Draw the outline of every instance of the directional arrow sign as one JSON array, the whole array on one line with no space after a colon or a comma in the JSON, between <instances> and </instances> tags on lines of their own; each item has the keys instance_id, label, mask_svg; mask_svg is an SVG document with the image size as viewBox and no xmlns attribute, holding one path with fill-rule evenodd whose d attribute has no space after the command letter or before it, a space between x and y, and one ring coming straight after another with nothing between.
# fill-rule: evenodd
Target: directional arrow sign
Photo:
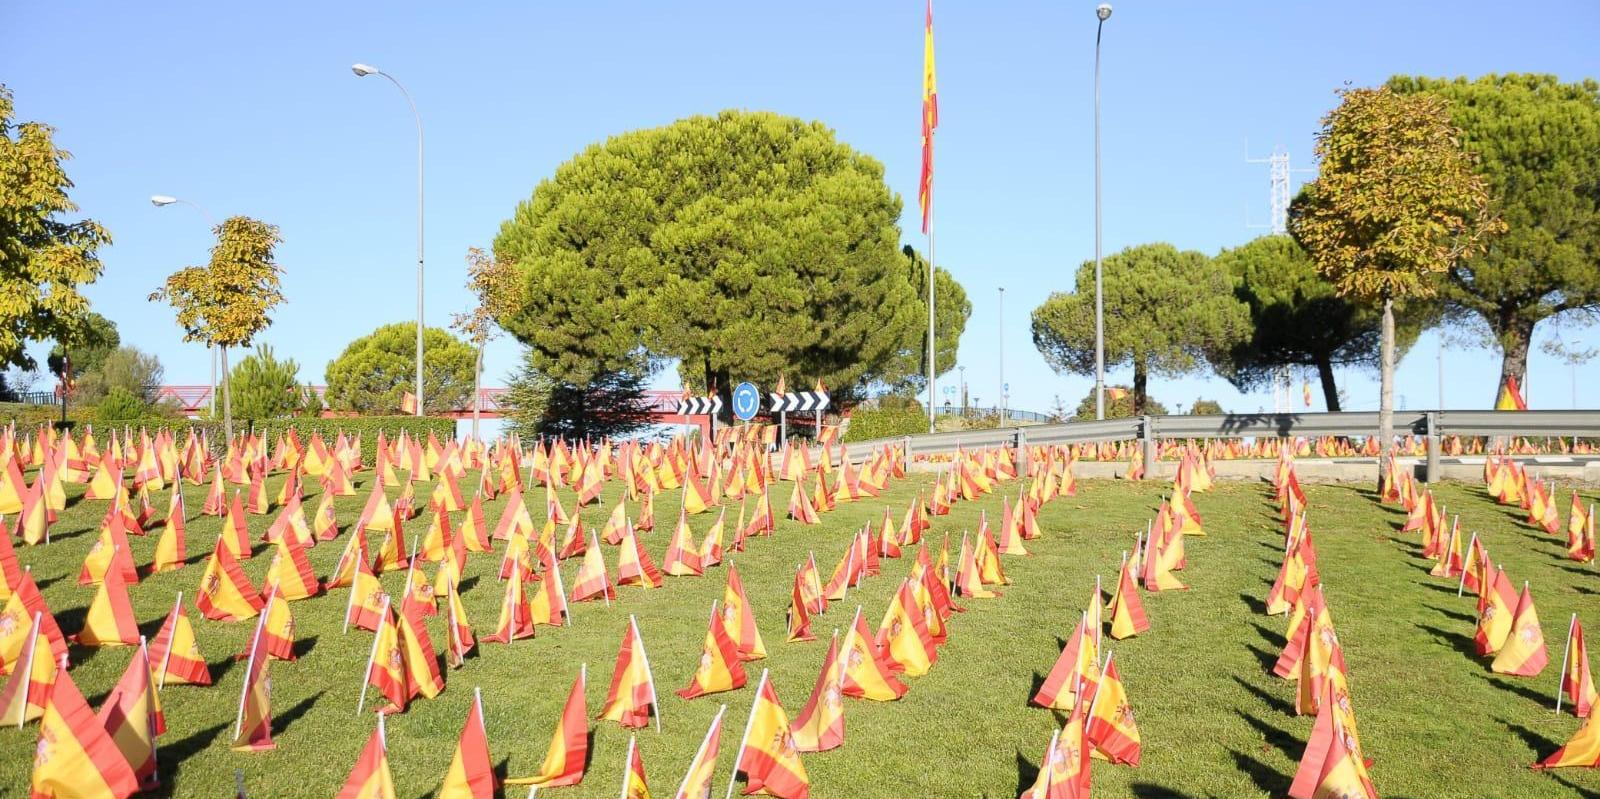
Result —
<instances>
[{"instance_id":1,"label":"directional arrow sign","mask_svg":"<svg viewBox=\"0 0 1600 799\"><path fill-rule=\"evenodd\" d=\"M770 410L774 412L808 412L825 410L829 405L830 398L826 392L806 391L782 394L772 394Z\"/></svg>"},{"instance_id":2,"label":"directional arrow sign","mask_svg":"<svg viewBox=\"0 0 1600 799\"><path fill-rule=\"evenodd\" d=\"M681 415L713 415L719 413L723 406L721 396L712 396L708 397L693 397L680 401L676 412Z\"/></svg>"}]
</instances>

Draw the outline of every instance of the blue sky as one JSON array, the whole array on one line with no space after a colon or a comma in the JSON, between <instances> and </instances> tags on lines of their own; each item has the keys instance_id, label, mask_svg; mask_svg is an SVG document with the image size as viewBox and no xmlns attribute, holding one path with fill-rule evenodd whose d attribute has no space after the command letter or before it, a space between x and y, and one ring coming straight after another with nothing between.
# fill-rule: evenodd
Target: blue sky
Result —
<instances>
[{"instance_id":1,"label":"blue sky","mask_svg":"<svg viewBox=\"0 0 1600 799\"><path fill-rule=\"evenodd\" d=\"M143 299L174 268L204 260L209 238L203 219L187 207L152 208L150 194L177 195L222 216L245 213L282 226L285 305L262 340L300 361L302 379L315 383L346 343L381 324L414 318L415 132L403 98L385 81L351 75L351 62L373 63L403 81L421 109L427 133L427 317L436 326L466 306L464 253L487 244L518 202L570 155L608 135L731 107L768 110L824 121L847 143L881 160L906 205L905 240L925 248L915 220L922 11L920 2L717 3L245 4L12 3L0 12L0 77L15 93L19 118L54 124L59 144L73 152L74 199L115 236L91 299L120 326L124 341L160 355L172 384L208 380L205 349L182 343L169 308ZM1312 167L1312 135L1340 85L1373 85L1398 72L1450 76L1512 71L1551 72L1571 81L1600 74L1600 3L1578 2L1119 3L1105 30L1103 75L1105 252L1159 239L1211 254L1259 235L1267 219L1267 170L1244 160L1284 146L1299 167ZM1032 346L1027 314L1092 254L1092 128L1093 2L946 2L935 7L941 111L937 194L938 260L962 281L975 306L959 352L973 396L994 402L1002 336L1012 407L1045 411L1057 393L1073 405L1093 380L1052 374ZM1453 348L1444 354L1446 406L1487 407L1494 392L1499 353ZM1241 395L1219 378L1152 379L1152 394L1170 405L1217 397L1229 411L1272 407L1269 393ZM1397 392L1412 409L1438 404L1437 343L1431 334L1400 365ZM1569 407L1574 376L1567 366L1535 350L1527 390L1533 407ZM1339 375L1353 409L1376 407L1376 376L1347 371ZM519 345L505 338L491 347L486 381L497 386L517 362ZM1591 330L1565 333L1592 346L1600 337ZM1001 285L1007 287L1003 320L995 307Z\"/></svg>"}]
</instances>

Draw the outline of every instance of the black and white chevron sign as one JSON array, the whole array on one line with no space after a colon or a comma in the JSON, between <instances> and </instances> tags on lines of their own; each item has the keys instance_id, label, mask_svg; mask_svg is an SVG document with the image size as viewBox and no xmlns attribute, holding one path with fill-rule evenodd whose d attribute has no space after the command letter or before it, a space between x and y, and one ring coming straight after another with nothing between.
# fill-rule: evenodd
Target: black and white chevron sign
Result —
<instances>
[{"instance_id":1,"label":"black and white chevron sign","mask_svg":"<svg viewBox=\"0 0 1600 799\"><path fill-rule=\"evenodd\" d=\"M719 413L723 406L723 402L720 396L713 396L707 397L694 397L680 401L676 412L681 415L713 415Z\"/></svg>"},{"instance_id":2,"label":"black and white chevron sign","mask_svg":"<svg viewBox=\"0 0 1600 799\"><path fill-rule=\"evenodd\" d=\"M771 401L770 412L807 412L825 410L829 404L829 395L825 392L805 391L782 394L770 394Z\"/></svg>"}]
</instances>

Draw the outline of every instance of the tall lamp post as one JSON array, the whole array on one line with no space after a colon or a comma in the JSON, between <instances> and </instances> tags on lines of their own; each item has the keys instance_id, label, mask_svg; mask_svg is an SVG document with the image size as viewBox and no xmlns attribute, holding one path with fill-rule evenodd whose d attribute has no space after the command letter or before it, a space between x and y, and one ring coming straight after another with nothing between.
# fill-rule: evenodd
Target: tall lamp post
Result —
<instances>
[{"instance_id":1,"label":"tall lamp post","mask_svg":"<svg viewBox=\"0 0 1600 799\"><path fill-rule=\"evenodd\" d=\"M214 231L216 227L214 219L208 211L199 205L190 201L166 195L151 195L150 200L155 207L165 207L176 204L186 205L195 210L205 219L209 229ZM218 379L218 354L215 346L208 343L208 354L210 359L211 375L207 409L209 415L215 416L215 398Z\"/></svg>"},{"instance_id":2,"label":"tall lamp post","mask_svg":"<svg viewBox=\"0 0 1600 799\"><path fill-rule=\"evenodd\" d=\"M1112 5L1101 4L1095 9L1098 18L1095 49L1094 100L1094 178L1095 258L1095 303L1096 375L1095 385L1096 403L1096 420L1104 420L1104 345L1101 225L1101 138L1100 115L1100 48L1103 23L1112 15Z\"/></svg>"},{"instance_id":3,"label":"tall lamp post","mask_svg":"<svg viewBox=\"0 0 1600 799\"><path fill-rule=\"evenodd\" d=\"M422 120L414 102L404 86L391 75L367 64L357 63L350 68L357 77L376 75L385 78L398 88L411 108L416 122L418 139L417 170L417 310L416 333L415 392L416 399L415 415L422 416L424 405L423 380L424 326L424 141Z\"/></svg>"}]
</instances>

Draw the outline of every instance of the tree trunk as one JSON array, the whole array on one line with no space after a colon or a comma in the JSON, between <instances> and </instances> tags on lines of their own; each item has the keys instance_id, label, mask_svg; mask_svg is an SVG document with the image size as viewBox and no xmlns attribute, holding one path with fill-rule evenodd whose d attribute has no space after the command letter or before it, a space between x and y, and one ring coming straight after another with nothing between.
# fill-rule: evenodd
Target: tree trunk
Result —
<instances>
[{"instance_id":1,"label":"tree trunk","mask_svg":"<svg viewBox=\"0 0 1600 799\"><path fill-rule=\"evenodd\" d=\"M474 441L480 441L479 432L479 425L481 414L481 379L484 349L481 344L477 349L475 367L475 378L472 407L473 411L472 424L472 437Z\"/></svg>"},{"instance_id":2,"label":"tree trunk","mask_svg":"<svg viewBox=\"0 0 1600 799\"><path fill-rule=\"evenodd\" d=\"M1134 373L1132 395L1133 393L1133 416L1139 416L1144 414L1147 401L1147 374L1144 362L1136 360L1134 366Z\"/></svg>"},{"instance_id":3,"label":"tree trunk","mask_svg":"<svg viewBox=\"0 0 1600 799\"><path fill-rule=\"evenodd\" d=\"M220 346L222 375L221 380L223 389L225 428L225 437L230 445L232 441L231 388L231 380L227 346Z\"/></svg>"},{"instance_id":4,"label":"tree trunk","mask_svg":"<svg viewBox=\"0 0 1600 799\"><path fill-rule=\"evenodd\" d=\"M1503 349L1501 376L1498 385L1493 387L1494 395L1492 402L1497 402L1501 388L1505 385L1506 377L1515 377L1525 401L1527 396L1526 377L1528 352L1531 342L1534 324L1514 314L1502 314L1498 327L1499 338Z\"/></svg>"},{"instance_id":5,"label":"tree trunk","mask_svg":"<svg viewBox=\"0 0 1600 799\"><path fill-rule=\"evenodd\" d=\"M1387 453L1393 448L1393 390L1395 359L1395 328L1392 299L1386 296L1383 301L1382 311L1380 355L1381 359L1380 372L1381 376L1379 422L1380 451Z\"/></svg>"},{"instance_id":6,"label":"tree trunk","mask_svg":"<svg viewBox=\"0 0 1600 799\"><path fill-rule=\"evenodd\" d=\"M1330 412L1336 412L1341 411L1337 388L1330 358L1324 354L1319 354L1316 358L1316 365L1325 399L1326 409Z\"/></svg>"}]
</instances>

